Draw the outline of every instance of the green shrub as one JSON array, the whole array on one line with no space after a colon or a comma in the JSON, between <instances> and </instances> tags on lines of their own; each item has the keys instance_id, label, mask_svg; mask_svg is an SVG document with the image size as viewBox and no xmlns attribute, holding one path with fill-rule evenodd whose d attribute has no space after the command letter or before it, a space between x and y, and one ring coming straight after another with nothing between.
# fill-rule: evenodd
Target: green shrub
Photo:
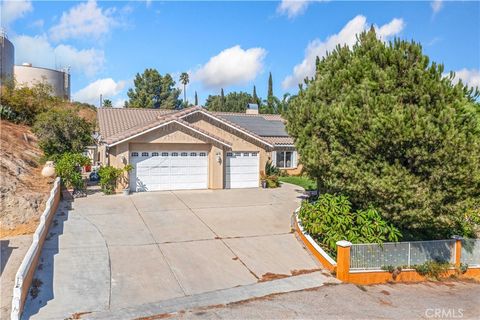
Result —
<instances>
[{"instance_id":1,"label":"green shrub","mask_svg":"<svg viewBox=\"0 0 480 320\"><path fill-rule=\"evenodd\" d=\"M444 277L450 266L449 262L432 260L424 263L420 265L414 265L413 267L419 274L431 279L439 280Z\"/></svg>"},{"instance_id":2,"label":"green shrub","mask_svg":"<svg viewBox=\"0 0 480 320\"><path fill-rule=\"evenodd\" d=\"M382 217L379 212L372 208L362 210L352 211L351 204L347 197L324 194L319 196L318 200L312 203L304 201L301 206L299 214L304 230L310 234L322 247L332 255L336 257L336 242L342 240L347 240L353 243L382 243L385 241L398 241L401 234L394 226L386 222Z\"/></svg>"},{"instance_id":3,"label":"green shrub","mask_svg":"<svg viewBox=\"0 0 480 320\"><path fill-rule=\"evenodd\" d=\"M276 176L280 175L281 170L279 168L275 167L271 161L267 161L265 165L265 173L267 176L271 176L275 175Z\"/></svg>"},{"instance_id":4,"label":"green shrub","mask_svg":"<svg viewBox=\"0 0 480 320\"><path fill-rule=\"evenodd\" d=\"M49 110L38 115L33 127L33 131L39 139L39 145L47 157L53 157L58 154L62 154L66 152L79 153L84 151L85 147L94 142L92 136L93 128L91 124L79 116L74 112L70 110Z\"/></svg>"},{"instance_id":5,"label":"green shrub","mask_svg":"<svg viewBox=\"0 0 480 320\"><path fill-rule=\"evenodd\" d=\"M117 183L118 179L122 176L124 170L110 166L104 166L99 169L100 183L101 188L104 193L107 194L113 194L116 188Z\"/></svg>"},{"instance_id":6,"label":"green shrub","mask_svg":"<svg viewBox=\"0 0 480 320\"><path fill-rule=\"evenodd\" d=\"M62 178L62 181L67 188L73 187L75 189L79 190L83 189L83 181L81 173L81 166L84 166L90 164L90 159L82 154L76 153L65 153L57 157L58 159L55 165L55 170L56 174Z\"/></svg>"}]
</instances>

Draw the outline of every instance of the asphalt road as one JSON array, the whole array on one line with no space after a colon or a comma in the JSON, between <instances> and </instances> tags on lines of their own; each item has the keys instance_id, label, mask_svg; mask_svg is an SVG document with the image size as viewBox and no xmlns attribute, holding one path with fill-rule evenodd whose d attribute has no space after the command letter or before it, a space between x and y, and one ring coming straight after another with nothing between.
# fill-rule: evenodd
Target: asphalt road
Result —
<instances>
[{"instance_id":1,"label":"asphalt road","mask_svg":"<svg viewBox=\"0 0 480 320\"><path fill-rule=\"evenodd\" d=\"M391 284L359 287L351 284L327 285L320 288L276 295L219 307L190 310L169 315L162 315L162 318L195 319L397 319L401 320L416 319L480 319L480 284L475 283L451 281L453 282L431 282L415 284Z\"/></svg>"}]
</instances>

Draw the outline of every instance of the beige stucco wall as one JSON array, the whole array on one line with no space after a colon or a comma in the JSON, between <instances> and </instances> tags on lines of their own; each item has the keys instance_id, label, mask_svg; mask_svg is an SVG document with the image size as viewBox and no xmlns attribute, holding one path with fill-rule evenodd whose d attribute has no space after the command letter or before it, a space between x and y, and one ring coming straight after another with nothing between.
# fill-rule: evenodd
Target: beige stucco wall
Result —
<instances>
[{"instance_id":1,"label":"beige stucco wall","mask_svg":"<svg viewBox=\"0 0 480 320\"><path fill-rule=\"evenodd\" d=\"M169 127L158 129L127 141L110 148L109 155L110 165L120 168L122 168L131 161L130 154L133 151L180 151L184 150L193 151L206 151L209 155L209 162L208 166L209 174L209 189L223 189L223 162L225 151L223 147L209 143L180 130L185 130L176 126L169 126ZM218 152L222 160L219 164L216 156ZM117 187L117 191L121 191L123 187L120 183Z\"/></svg>"}]
</instances>

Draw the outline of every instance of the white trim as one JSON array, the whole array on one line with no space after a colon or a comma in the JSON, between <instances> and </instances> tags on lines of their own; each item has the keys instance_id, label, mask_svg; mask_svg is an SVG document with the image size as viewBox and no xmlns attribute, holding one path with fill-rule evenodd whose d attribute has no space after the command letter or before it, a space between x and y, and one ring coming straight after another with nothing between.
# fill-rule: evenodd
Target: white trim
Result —
<instances>
[{"instance_id":1,"label":"white trim","mask_svg":"<svg viewBox=\"0 0 480 320\"><path fill-rule=\"evenodd\" d=\"M241 132L246 135L268 146L273 148L275 146L271 144L262 139L260 139L241 129L235 126L231 125L223 120L210 114L205 112L201 110L198 110L191 113L189 113L180 117L181 118L183 118L194 114L199 112L226 125L231 128Z\"/></svg>"},{"instance_id":2,"label":"white trim","mask_svg":"<svg viewBox=\"0 0 480 320\"><path fill-rule=\"evenodd\" d=\"M309 234L305 232L302 226L301 221L298 216L299 210L300 212L300 207L298 207L294 212L296 221L299 228L302 233L309 243L313 246L315 250L321 254L328 262L334 266L338 265L337 264L335 260L328 255L316 242Z\"/></svg>"},{"instance_id":3,"label":"white trim","mask_svg":"<svg viewBox=\"0 0 480 320\"><path fill-rule=\"evenodd\" d=\"M186 125L176 120L172 120L167 122L166 122L154 127L136 134L124 139L117 142L111 144L107 144L108 147L111 147L127 141L157 129L172 123L176 123L182 126L199 134L215 141L230 148L232 147L232 146L224 142L206 134L196 129Z\"/></svg>"}]
</instances>

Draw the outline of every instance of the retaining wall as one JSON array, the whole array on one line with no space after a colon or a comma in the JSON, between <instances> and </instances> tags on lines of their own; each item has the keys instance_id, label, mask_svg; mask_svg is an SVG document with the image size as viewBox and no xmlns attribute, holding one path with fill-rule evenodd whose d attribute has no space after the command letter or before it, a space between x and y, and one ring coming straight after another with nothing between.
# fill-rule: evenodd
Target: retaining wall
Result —
<instances>
[{"instance_id":1,"label":"retaining wall","mask_svg":"<svg viewBox=\"0 0 480 320\"><path fill-rule=\"evenodd\" d=\"M298 217L298 213L301 208L297 208L294 213L295 217L295 227L297 231L299 236L304 244L308 249L317 259L324 267L330 271L334 271L337 265L336 261L327 254L316 242L309 234L305 232Z\"/></svg>"},{"instance_id":2,"label":"retaining wall","mask_svg":"<svg viewBox=\"0 0 480 320\"><path fill-rule=\"evenodd\" d=\"M15 283L13 291L11 319L14 320L20 319L24 306L33 278L44 243L52 220L59 205L61 194L61 183L60 178L56 178L48 200L47 200L45 209L40 218L40 221L33 236L33 241L23 260L15 277Z\"/></svg>"}]
</instances>

